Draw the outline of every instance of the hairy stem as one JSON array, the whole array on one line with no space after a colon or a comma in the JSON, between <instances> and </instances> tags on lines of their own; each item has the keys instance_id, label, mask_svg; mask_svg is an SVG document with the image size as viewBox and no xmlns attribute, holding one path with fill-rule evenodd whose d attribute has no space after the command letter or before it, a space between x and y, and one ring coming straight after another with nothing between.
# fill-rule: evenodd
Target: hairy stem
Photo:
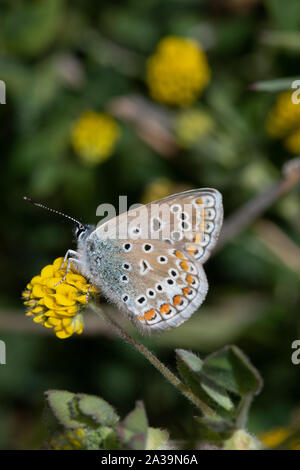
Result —
<instances>
[{"instance_id":1,"label":"hairy stem","mask_svg":"<svg viewBox=\"0 0 300 470\"><path fill-rule=\"evenodd\" d=\"M150 351L146 347L131 336L114 320L103 311L96 302L91 302L90 306L95 313L106 322L107 322L116 334L128 343L130 344L146 358L168 381L187 398L198 408L200 409L204 416L208 416L218 418L217 414L208 406L197 397L193 393L177 376L172 372Z\"/></svg>"}]
</instances>

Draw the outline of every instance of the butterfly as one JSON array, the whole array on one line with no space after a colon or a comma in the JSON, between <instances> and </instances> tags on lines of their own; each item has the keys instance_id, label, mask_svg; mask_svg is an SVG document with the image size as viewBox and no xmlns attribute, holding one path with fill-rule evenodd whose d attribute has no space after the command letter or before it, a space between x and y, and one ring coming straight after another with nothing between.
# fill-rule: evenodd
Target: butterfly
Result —
<instances>
[{"instance_id":1,"label":"butterfly","mask_svg":"<svg viewBox=\"0 0 300 470\"><path fill-rule=\"evenodd\" d=\"M195 312L205 299L208 289L208 283L203 266L217 242L223 219L222 196L218 190L210 188L203 188L172 195L124 213L97 226L85 225L67 216L76 223L75 234L77 241L77 250L68 250L65 257L68 272L71 263L84 276L103 293L108 300L115 304L143 331L149 332L166 330L179 326Z\"/></svg>"}]
</instances>

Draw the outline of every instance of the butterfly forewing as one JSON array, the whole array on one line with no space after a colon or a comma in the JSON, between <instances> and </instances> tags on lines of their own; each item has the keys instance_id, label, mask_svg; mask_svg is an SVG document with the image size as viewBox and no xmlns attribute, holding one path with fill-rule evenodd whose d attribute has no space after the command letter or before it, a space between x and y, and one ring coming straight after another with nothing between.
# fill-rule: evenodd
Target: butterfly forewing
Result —
<instances>
[{"instance_id":1,"label":"butterfly forewing","mask_svg":"<svg viewBox=\"0 0 300 470\"><path fill-rule=\"evenodd\" d=\"M188 318L201 304L206 296L208 285L202 265L207 259L217 240L223 219L222 200L219 192L213 189L202 189L189 191L171 196L123 214L101 225L91 234L90 239L98 239L99 249L102 253L102 260L99 264L100 278L99 283L108 297L122 307L124 311L143 328L150 330L159 330L168 329L179 325Z\"/></svg>"}]
</instances>

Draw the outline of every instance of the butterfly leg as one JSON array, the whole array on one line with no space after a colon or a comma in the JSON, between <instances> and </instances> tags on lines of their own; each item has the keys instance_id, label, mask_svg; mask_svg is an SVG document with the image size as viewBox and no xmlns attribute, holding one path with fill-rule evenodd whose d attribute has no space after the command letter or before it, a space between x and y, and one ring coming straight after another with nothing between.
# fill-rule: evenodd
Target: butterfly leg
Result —
<instances>
[{"instance_id":1,"label":"butterfly leg","mask_svg":"<svg viewBox=\"0 0 300 470\"><path fill-rule=\"evenodd\" d=\"M91 290L94 286L91 284L88 289L86 296L86 303L88 303Z\"/></svg>"},{"instance_id":2,"label":"butterfly leg","mask_svg":"<svg viewBox=\"0 0 300 470\"><path fill-rule=\"evenodd\" d=\"M55 286L55 287L59 285L60 284L65 281L66 277L69 272L71 268L71 263L79 265L83 264L76 258L69 258L67 262L66 272L65 273L63 277ZM67 251L71 251L73 250L69 250ZM75 252L76 254L78 253L76 252Z\"/></svg>"},{"instance_id":3,"label":"butterfly leg","mask_svg":"<svg viewBox=\"0 0 300 470\"><path fill-rule=\"evenodd\" d=\"M75 256L75 257L80 255L75 251L70 249L68 250L67 251L63 260L63 262L60 268L60 269L64 269L62 268L64 267L66 262L70 255Z\"/></svg>"}]
</instances>

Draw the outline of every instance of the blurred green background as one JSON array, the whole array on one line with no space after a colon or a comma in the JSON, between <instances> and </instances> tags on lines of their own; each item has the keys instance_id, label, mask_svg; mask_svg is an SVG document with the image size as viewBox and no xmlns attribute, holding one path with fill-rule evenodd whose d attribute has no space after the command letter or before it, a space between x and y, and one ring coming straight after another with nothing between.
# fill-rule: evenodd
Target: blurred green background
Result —
<instances>
[{"instance_id":1,"label":"blurred green background","mask_svg":"<svg viewBox=\"0 0 300 470\"><path fill-rule=\"evenodd\" d=\"M27 282L45 266L73 247L71 225L28 205L21 197L27 195L89 223L97 223L96 208L101 203L117 204L119 195L127 195L129 203L146 202L188 188L215 187L223 193L225 218L281 178L281 166L293 157L283 143L270 137L264 128L278 93L250 91L249 86L258 81L297 76L299 72L300 38L300 2L273 0L131 0L125 1L1 0L0 5L0 79L6 82L6 104L0 106L1 189L2 199L1 232L0 338L7 344L7 365L0 365L0 449L40 448L48 431L43 420L44 390L62 389L99 395L111 403L123 416L133 408L136 400L143 398L151 426L168 428L172 438L196 439L193 408L141 357L127 345L109 335L94 320L82 335L62 340L24 316L21 293ZM167 365L174 366L174 347L185 347L203 356L228 343L235 343L247 354L263 376L264 388L251 409L249 429L258 433L300 421L299 367L291 363L291 342L300 337L299 296L300 256L299 186L286 193L245 230L235 236L207 262L206 271L211 286L205 304L191 320L178 329L156 337L142 339ZM198 40L205 52L211 73L210 82L189 107L159 104L150 95L146 78L146 64L161 39L169 35ZM89 161L72 142L72 130L85 110L111 114L119 127L119 137L107 155Z\"/></svg>"}]
</instances>

